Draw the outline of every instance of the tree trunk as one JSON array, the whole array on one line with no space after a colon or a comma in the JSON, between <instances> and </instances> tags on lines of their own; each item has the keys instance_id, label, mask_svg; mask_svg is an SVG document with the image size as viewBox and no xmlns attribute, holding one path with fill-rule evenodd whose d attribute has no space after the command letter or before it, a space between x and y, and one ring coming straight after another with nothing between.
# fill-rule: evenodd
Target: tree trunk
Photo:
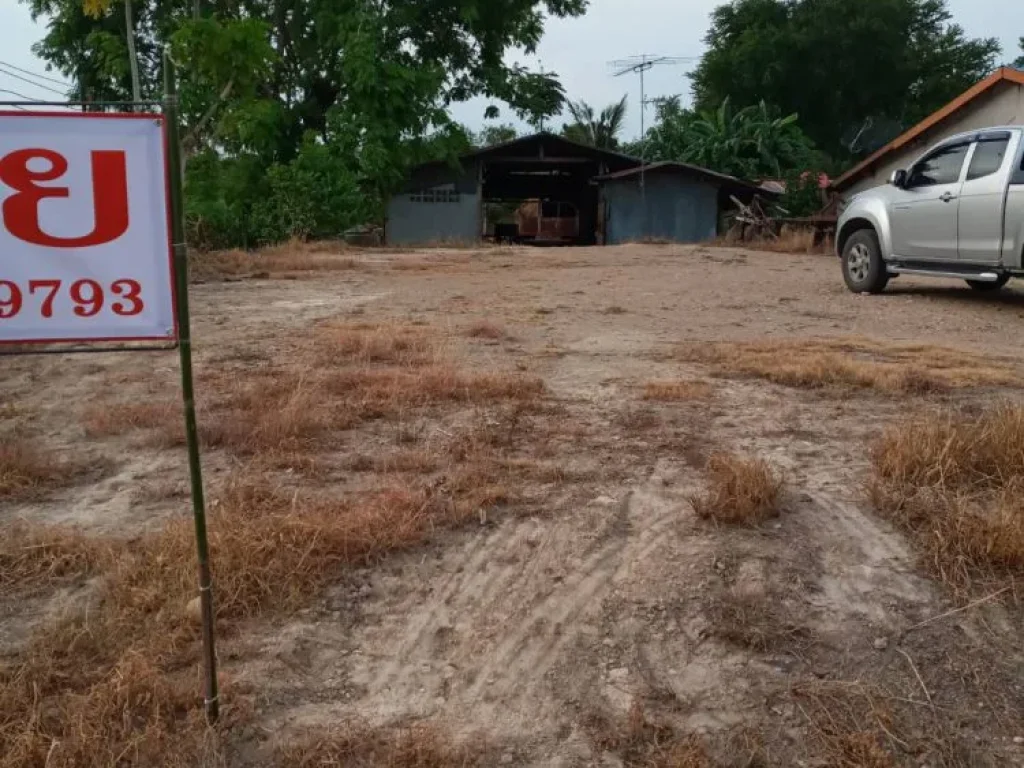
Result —
<instances>
[{"instance_id":1,"label":"tree trunk","mask_svg":"<svg viewBox=\"0 0 1024 768\"><path fill-rule=\"evenodd\" d=\"M125 9L126 31L127 44L130 62L130 68L132 84L132 98L135 103L141 101L141 85L138 60L136 51L135 40L135 35L132 11L131 0L124 0Z\"/></svg>"}]
</instances>

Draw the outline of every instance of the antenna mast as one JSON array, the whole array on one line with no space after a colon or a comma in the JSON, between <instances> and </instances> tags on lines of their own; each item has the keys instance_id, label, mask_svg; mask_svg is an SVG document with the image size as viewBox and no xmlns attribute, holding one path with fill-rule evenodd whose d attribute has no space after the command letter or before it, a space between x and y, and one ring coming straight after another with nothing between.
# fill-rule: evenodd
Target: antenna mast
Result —
<instances>
[{"instance_id":1,"label":"antenna mast","mask_svg":"<svg viewBox=\"0 0 1024 768\"><path fill-rule=\"evenodd\" d=\"M671 66L683 61L691 61L693 58L662 56L650 54L642 54L621 60L612 61L608 64L615 69L613 77L619 77L632 73L639 74L641 96L640 100L641 120L641 133L640 137L641 159L640 187L642 196L645 201L646 132L645 119L646 106L651 102L647 100L645 86L645 73L657 66Z\"/></svg>"}]
</instances>

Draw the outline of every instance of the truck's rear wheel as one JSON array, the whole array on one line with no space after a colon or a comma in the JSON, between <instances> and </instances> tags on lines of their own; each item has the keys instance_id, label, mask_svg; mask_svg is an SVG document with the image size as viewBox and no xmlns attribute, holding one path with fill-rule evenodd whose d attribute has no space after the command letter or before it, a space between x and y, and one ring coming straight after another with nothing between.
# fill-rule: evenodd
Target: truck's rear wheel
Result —
<instances>
[{"instance_id":1,"label":"truck's rear wheel","mask_svg":"<svg viewBox=\"0 0 1024 768\"><path fill-rule=\"evenodd\" d=\"M881 250L877 234L873 229L862 229L850 236L843 249L842 262L844 279L848 288L855 293L878 293L884 290L890 278L881 255Z\"/></svg>"},{"instance_id":2,"label":"truck's rear wheel","mask_svg":"<svg viewBox=\"0 0 1024 768\"><path fill-rule=\"evenodd\" d=\"M984 292L993 292L1001 289L1010 281L1010 275L1000 275L998 280L993 282L972 280L966 280L967 284L974 290Z\"/></svg>"}]
</instances>

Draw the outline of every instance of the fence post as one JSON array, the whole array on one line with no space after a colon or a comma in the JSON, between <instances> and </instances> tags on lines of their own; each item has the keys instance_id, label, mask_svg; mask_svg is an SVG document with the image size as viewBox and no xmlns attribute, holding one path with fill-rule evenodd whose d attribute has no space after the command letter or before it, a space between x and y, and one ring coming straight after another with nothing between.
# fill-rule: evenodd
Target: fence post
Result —
<instances>
[{"instance_id":1,"label":"fence post","mask_svg":"<svg viewBox=\"0 0 1024 768\"><path fill-rule=\"evenodd\" d=\"M219 714L218 687L216 663L212 584L206 523L205 506L194 395L188 289L188 267L184 228L182 166L178 119L178 104L175 73L169 53L165 48L163 59L164 91L163 110L167 133L172 246L175 272L175 290L185 427L191 485L191 491L198 560L199 595L201 612L205 683L204 707L208 722L215 723Z\"/></svg>"}]
</instances>

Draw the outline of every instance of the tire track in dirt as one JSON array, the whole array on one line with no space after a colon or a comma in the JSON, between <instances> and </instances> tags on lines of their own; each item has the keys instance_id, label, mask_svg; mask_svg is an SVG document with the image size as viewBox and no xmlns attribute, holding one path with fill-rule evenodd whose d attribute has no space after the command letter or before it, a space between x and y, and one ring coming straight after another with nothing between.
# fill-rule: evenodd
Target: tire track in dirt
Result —
<instances>
[{"instance_id":1,"label":"tire track in dirt","mask_svg":"<svg viewBox=\"0 0 1024 768\"><path fill-rule=\"evenodd\" d=\"M358 645L376 649L363 658L372 667L357 671L353 679L362 679L369 709L394 714L400 711L425 714L441 708L472 711L492 701L521 710L538 701L538 686L579 635L586 616L595 614L615 584L629 578L636 563L650 557L666 540L666 532L678 518L679 506L652 493L631 491L606 515L594 508L555 521L521 520L504 522L486 536L477 536L448 552L431 575L410 563L411 573L418 571L422 590L397 592L372 611L385 620L369 626Z\"/></svg>"},{"instance_id":2,"label":"tire track in dirt","mask_svg":"<svg viewBox=\"0 0 1024 768\"><path fill-rule=\"evenodd\" d=\"M562 641L575 634L572 626L579 617L610 585L610 578L614 571L609 567L624 550L625 519L629 514L631 494L627 494L621 503L608 541L589 556L565 581L562 587L533 605L520 624L520 629L503 641L476 675L473 683L463 696L470 701L480 699L486 685L489 698L507 696L528 679L541 678L553 662ZM501 677L495 677L500 669Z\"/></svg>"},{"instance_id":3,"label":"tire track in dirt","mask_svg":"<svg viewBox=\"0 0 1024 768\"><path fill-rule=\"evenodd\" d=\"M622 503L618 523L621 527L620 538L609 545L609 549L577 587L566 594L554 595L536 608L536 613L549 620L542 626L547 631L532 643L521 643L521 650L510 657L508 667L513 673L506 675L507 694L525 701L536 700L536 688L543 683L546 674L580 633L582 617L599 605L616 584L627 578L633 565L646 559L665 543L664 533L677 518L669 504L651 519L644 520L641 509L655 501L650 497L631 491ZM641 529L634 541L629 535L633 529Z\"/></svg>"},{"instance_id":4,"label":"tire track in dirt","mask_svg":"<svg viewBox=\"0 0 1024 768\"><path fill-rule=\"evenodd\" d=\"M448 565L450 571L435 594L412 613L402 633L399 646L385 651L390 661L381 668L372 683L372 690L379 690L393 686L408 664L424 649L429 649L432 640L441 626L449 626L448 616L472 600L469 596L489 593L495 580L501 575L500 569L492 569L490 577L480 581L479 576L493 560L497 550L506 548L516 540L520 525L509 525L500 527L489 535L473 537Z\"/></svg>"},{"instance_id":5,"label":"tire track in dirt","mask_svg":"<svg viewBox=\"0 0 1024 768\"><path fill-rule=\"evenodd\" d=\"M823 596L820 607L839 606L852 617L866 617L878 625L893 625L897 618L886 608L886 603L901 602L922 604L934 601L933 588L915 570L913 557L901 535L863 511L855 504L816 490L809 490L808 495L813 504L813 518L810 522L821 541L825 567L820 579Z\"/></svg>"}]
</instances>

